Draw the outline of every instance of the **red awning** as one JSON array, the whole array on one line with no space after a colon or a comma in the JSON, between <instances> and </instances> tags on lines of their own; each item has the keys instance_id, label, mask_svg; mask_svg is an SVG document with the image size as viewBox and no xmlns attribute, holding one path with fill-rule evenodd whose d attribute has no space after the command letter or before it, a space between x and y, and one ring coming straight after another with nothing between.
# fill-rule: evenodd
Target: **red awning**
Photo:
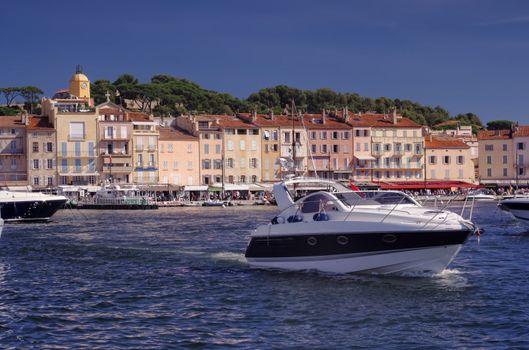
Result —
<instances>
[{"instance_id":1,"label":"red awning","mask_svg":"<svg viewBox=\"0 0 529 350\"><path fill-rule=\"evenodd\" d=\"M478 188L481 186L470 183L462 181L409 181L407 182L379 182L381 189L440 189L463 188Z\"/></svg>"}]
</instances>

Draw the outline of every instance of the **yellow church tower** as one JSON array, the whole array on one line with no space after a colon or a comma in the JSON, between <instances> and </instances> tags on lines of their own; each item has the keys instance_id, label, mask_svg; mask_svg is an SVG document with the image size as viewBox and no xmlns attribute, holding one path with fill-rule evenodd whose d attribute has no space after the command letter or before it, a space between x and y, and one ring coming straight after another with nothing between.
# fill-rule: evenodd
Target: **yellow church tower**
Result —
<instances>
[{"instance_id":1,"label":"yellow church tower","mask_svg":"<svg viewBox=\"0 0 529 350\"><path fill-rule=\"evenodd\" d=\"M72 77L69 82L69 90L70 94L77 96L77 97L90 100L90 82L88 78L83 74L81 65L77 65L76 72Z\"/></svg>"}]
</instances>

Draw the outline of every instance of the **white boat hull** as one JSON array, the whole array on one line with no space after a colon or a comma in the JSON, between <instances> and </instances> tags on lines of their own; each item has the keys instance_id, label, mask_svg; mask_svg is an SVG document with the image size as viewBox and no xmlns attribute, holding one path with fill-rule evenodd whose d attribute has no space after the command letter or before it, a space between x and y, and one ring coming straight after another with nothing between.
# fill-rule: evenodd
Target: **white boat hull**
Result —
<instances>
[{"instance_id":1,"label":"white boat hull","mask_svg":"<svg viewBox=\"0 0 529 350\"><path fill-rule=\"evenodd\" d=\"M340 255L300 257L278 258L246 258L250 266L260 268L273 268L291 270L314 270L331 273L364 273L387 274L416 273L439 273L445 269L462 248L462 244L456 244L452 245L411 249L407 250L386 251Z\"/></svg>"}]
</instances>

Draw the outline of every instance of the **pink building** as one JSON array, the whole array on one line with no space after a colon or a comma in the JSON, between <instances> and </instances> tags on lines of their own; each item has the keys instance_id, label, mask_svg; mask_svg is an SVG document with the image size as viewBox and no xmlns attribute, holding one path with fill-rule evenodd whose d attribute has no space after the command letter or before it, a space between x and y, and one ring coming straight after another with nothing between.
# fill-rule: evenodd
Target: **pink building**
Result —
<instances>
[{"instance_id":1,"label":"pink building","mask_svg":"<svg viewBox=\"0 0 529 350\"><path fill-rule=\"evenodd\" d=\"M159 173L160 183L181 186L191 186L200 184L199 159L199 138L179 128L161 127L160 129L159 148L159 162L160 166Z\"/></svg>"},{"instance_id":2,"label":"pink building","mask_svg":"<svg viewBox=\"0 0 529 350\"><path fill-rule=\"evenodd\" d=\"M304 125L307 130L308 136L308 175L339 180L347 180L351 177L353 155L352 144L353 146L352 127L344 122L343 118L335 116L330 116L324 112L321 114L304 114Z\"/></svg>"}]
</instances>

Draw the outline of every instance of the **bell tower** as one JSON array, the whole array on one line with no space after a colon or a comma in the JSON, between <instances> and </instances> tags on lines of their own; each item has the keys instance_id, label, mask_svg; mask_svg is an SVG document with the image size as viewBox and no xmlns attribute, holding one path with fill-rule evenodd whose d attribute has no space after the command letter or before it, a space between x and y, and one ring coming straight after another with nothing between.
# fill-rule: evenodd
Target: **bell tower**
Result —
<instances>
[{"instance_id":1,"label":"bell tower","mask_svg":"<svg viewBox=\"0 0 529 350\"><path fill-rule=\"evenodd\" d=\"M90 82L82 70L82 66L77 64L76 69L76 73L72 77L69 82L69 90L70 94L74 95L80 98L85 98L89 100L90 98Z\"/></svg>"}]
</instances>

